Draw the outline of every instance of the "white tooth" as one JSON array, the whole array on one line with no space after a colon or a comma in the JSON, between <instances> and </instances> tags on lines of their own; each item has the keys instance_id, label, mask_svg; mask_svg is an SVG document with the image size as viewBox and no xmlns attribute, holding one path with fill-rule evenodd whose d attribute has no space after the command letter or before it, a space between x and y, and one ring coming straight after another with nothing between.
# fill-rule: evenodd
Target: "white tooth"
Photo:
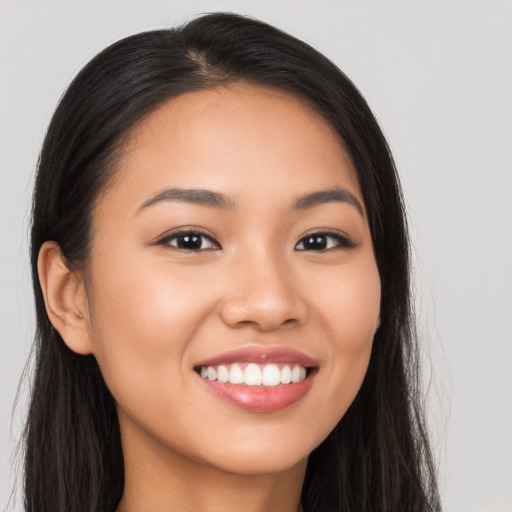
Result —
<instances>
[{"instance_id":1,"label":"white tooth","mask_svg":"<svg viewBox=\"0 0 512 512\"><path fill-rule=\"evenodd\" d=\"M244 382L244 374L242 370L238 364L232 364L230 369L229 376L229 382L232 384L240 384Z\"/></svg>"},{"instance_id":2,"label":"white tooth","mask_svg":"<svg viewBox=\"0 0 512 512\"><path fill-rule=\"evenodd\" d=\"M224 365L222 365L218 367L217 372L217 380L222 383L224 383L228 382L229 378L229 373L227 369Z\"/></svg>"},{"instance_id":3,"label":"white tooth","mask_svg":"<svg viewBox=\"0 0 512 512\"><path fill-rule=\"evenodd\" d=\"M306 377L306 368L301 366L300 369L300 381L304 380Z\"/></svg>"},{"instance_id":4,"label":"white tooth","mask_svg":"<svg viewBox=\"0 0 512 512\"><path fill-rule=\"evenodd\" d=\"M202 368L201 366L200 373L202 378L206 378L207 376L207 368L203 366Z\"/></svg>"},{"instance_id":5,"label":"white tooth","mask_svg":"<svg viewBox=\"0 0 512 512\"><path fill-rule=\"evenodd\" d=\"M301 367L299 365L295 365L293 368L292 373L292 382L295 383L299 382L300 380L300 371Z\"/></svg>"},{"instance_id":6,"label":"white tooth","mask_svg":"<svg viewBox=\"0 0 512 512\"><path fill-rule=\"evenodd\" d=\"M207 376L209 380L216 380L217 378L217 372L215 368L211 366L210 365L207 369Z\"/></svg>"},{"instance_id":7,"label":"white tooth","mask_svg":"<svg viewBox=\"0 0 512 512\"><path fill-rule=\"evenodd\" d=\"M262 374L262 382L263 386L276 386L280 384L280 371L277 365L273 364L269 364L264 367Z\"/></svg>"},{"instance_id":8,"label":"white tooth","mask_svg":"<svg viewBox=\"0 0 512 512\"><path fill-rule=\"evenodd\" d=\"M244 383L248 386L257 386L261 385L261 371L257 364L251 363L245 368L244 375Z\"/></svg>"},{"instance_id":9,"label":"white tooth","mask_svg":"<svg viewBox=\"0 0 512 512\"><path fill-rule=\"evenodd\" d=\"M292 372L289 366L284 366L282 370L281 371L280 382L283 384L289 384L292 380Z\"/></svg>"}]
</instances>

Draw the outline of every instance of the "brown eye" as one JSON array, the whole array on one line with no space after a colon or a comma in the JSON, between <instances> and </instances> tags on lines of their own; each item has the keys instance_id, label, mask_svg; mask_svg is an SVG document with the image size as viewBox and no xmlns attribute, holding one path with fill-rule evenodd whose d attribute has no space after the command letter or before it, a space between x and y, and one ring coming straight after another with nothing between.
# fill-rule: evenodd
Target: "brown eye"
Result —
<instances>
[{"instance_id":1,"label":"brown eye","mask_svg":"<svg viewBox=\"0 0 512 512\"><path fill-rule=\"evenodd\" d=\"M339 248L352 248L356 245L350 240L348 238L337 233L320 232L318 233L313 233L305 236L296 244L295 249L301 251L324 251Z\"/></svg>"},{"instance_id":2,"label":"brown eye","mask_svg":"<svg viewBox=\"0 0 512 512\"><path fill-rule=\"evenodd\" d=\"M178 232L166 237L159 242L159 244L164 245L171 246L181 250L190 251L200 251L205 250L220 249L220 245L211 237L203 233L189 231L191 232Z\"/></svg>"}]
</instances>

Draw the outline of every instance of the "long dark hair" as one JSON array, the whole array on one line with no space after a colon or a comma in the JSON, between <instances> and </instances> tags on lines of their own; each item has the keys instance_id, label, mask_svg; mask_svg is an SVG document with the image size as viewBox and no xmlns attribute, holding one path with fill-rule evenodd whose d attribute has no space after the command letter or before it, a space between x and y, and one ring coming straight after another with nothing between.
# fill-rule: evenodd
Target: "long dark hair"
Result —
<instances>
[{"instance_id":1,"label":"long dark hair","mask_svg":"<svg viewBox=\"0 0 512 512\"><path fill-rule=\"evenodd\" d=\"M69 350L47 317L37 271L38 254L42 244L50 239L58 243L70 268L79 269L87 265L90 241L91 211L98 194L115 174L116 164L123 149L123 139L134 125L169 99L184 93L242 81L286 91L309 101L338 132L356 168L367 211L382 286L381 325L375 337L369 367L361 389L350 408L326 440L310 455L302 496L303 507L307 512L352 511L365 512L432 511L440 509L433 462L422 415L417 343L410 303L409 245L402 196L392 156L374 116L355 86L334 64L305 43L262 22L235 14L218 13L202 16L178 28L141 33L122 40L105 49L81 70L62 98L49 127L40 156L33 202L31 258L37 317L35 373L25 435L25 506L27 512L80 512L115 511L122 495L124 482L123 457L114 400L106 386L94 357L75 354Z\"/></svg>"}]
</instances>

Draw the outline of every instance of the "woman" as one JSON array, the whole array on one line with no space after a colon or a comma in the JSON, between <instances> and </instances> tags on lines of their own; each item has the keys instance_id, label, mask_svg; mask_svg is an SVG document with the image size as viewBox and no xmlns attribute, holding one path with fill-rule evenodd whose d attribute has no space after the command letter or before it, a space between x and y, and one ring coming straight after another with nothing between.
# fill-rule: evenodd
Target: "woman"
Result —
<instances>
[{"instance_id":1,"label":"woman","mask_svg":"<svg viewBox=\"0 0 512 512\"><path fill-rule=\"evenodd\" d=\"M386 142L368 106L350 81L329 61L306 44L263 23L228 13L203 16L178 29L151 32L129 37L104 50L81 71L64 95L49 127L40 158L33 206L32 263L37 313L37 364L26 434L25 498L27 511L133 510L422 511L439 509L434 470L418 399L416 352L409 298L408 240L399 184Z\"/></svg>"}]
</instances>

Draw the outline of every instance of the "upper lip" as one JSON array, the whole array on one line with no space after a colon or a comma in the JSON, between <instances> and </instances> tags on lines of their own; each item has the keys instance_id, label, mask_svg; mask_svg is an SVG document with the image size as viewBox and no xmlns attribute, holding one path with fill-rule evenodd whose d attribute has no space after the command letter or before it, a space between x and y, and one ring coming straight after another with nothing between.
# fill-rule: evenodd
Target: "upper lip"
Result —
<instances>
[{"instance_id":1,"label":"upper lip","mask_svg":"<svg viewBox=\"0 0 512 512\"><path fill-rule=\"evenodd\" d=\"M281 346L269 347L251 346L253 347L245 347L217 355L205 360L198 362L194 367L215 366L223 364L240 363L270 364L275 363L293 363L301 365L307 368L318 366L318 363L312 358L304 353L290 347Z\"/></svg>"}]
</instances>

